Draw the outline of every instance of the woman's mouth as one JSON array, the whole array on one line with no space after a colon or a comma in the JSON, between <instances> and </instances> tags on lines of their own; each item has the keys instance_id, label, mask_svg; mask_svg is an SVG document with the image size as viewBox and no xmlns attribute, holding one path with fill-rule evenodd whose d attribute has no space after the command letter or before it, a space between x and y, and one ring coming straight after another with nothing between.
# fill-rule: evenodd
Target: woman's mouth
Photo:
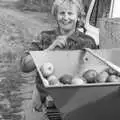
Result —
<instances>
[{"instance_id":1,"label":"woman's mouth","mask_svg":"<svg viewBox=\"0 0 120 120\"><path fill-rule=\"evenodd\" d=\"M71 24L71 21L65 22L63 20L62 24L65 25Z\"/></svg>"}]
</instances>

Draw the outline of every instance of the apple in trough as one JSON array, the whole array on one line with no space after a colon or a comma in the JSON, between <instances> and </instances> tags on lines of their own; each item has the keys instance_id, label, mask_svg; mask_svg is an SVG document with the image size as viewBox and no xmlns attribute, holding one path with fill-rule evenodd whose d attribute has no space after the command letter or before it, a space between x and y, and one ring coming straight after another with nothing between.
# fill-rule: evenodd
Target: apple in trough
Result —
<instances>
[{"instance_id":1,"label":"apple in trough","mask_svg":"<svg viewBox=\"0 0 120 120\"><path fill-rule=\"evenodd\" d=\"M104 71L100 72L96 77L96 82L101 83L107 82L106 81L109 76L108 72Z\"/></svg>"},{"instance_id":2,"label":"apple in trough","mask_svg":"<svg viewBox=\"0 0 120 120\"><path fill-rule=\"evenodd\" d=\"M86 83L95 83L96 82L96 78L97 74L98 74L96 70L92 69L90 69L84 72L82 77L88 82Z\"/></svg>"},{"instance_id":3,"label":"apple in trough","mask_svg":"<svg viewBox=\"0 0 120 120\"><path fill-rule=\"evenodd\" d=\"M52 76L49 76L47 80L48 80L50 86L51 85L59 85L60 83L56 76L54 75L50 75Z\"/></svg>"},{"instance_id":4,"label":"apple in trough","mask_svg":"<svg viewBox=\"0 0 120 120\"><path fill-rule=\"evenodd\" d=\"M72 82L73 76L68 74L63 74L65 75L62 75L59 79L60 82L64 84L71 84Z\"/></svg>"},{"instance_id":5,"label":"apple in trough","mask_svg":"<svg viewBox=\"0 0 120 120\"><path fill-rule=\"evenodd\" d=\"M114 70L114 69L110 67L108 68L104 71L108 72L109 75L117 75L117 71Z\"/></svg>"},{"instance_id":6,"label":"apple in trough","mask_svg":"<svg viewBox=\"0 0 120 120\"><path fill-rule=\"evenodd\" d=\"M107 82L120 82L120 77L116 75L110 75L107 80Z\"/></svg>"},{"instance_id":7,"label":"apple in trough","mask_svg":"<svg viewBox=\"0 0 120 120\"><path fill-rule=\"evenodd\" d=\"M49 63L44 63L40 68L41 74L42 72L43 77L47 78L54 73L54 68L53 64L48 62Z\"/></svg>"},{"instance_id":8,"label":"apple in trough","mask_svg":"<svg viewBox=\"0 0 120 120\"><path fill-rule=\"evenodd\" d=\"M81 85L86 83L85 79L83 78L78 77L74 77L72 80L72 84L75 85Z\"/></svg>"}]
</instances>

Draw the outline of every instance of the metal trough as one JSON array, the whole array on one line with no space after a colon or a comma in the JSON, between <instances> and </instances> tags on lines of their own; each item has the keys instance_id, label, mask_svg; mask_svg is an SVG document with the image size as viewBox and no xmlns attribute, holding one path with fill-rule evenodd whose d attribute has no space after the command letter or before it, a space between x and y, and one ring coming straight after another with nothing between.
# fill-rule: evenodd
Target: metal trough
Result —
<instances>
[{"instance_id":1,"label":"metal trough","mask_svg":"<svg viewBox=\"0 0 120 120\"><path fill-rule=\"evenodd\" d=\"M56 105L62 115L62 119L67 120L80 120L78 119L85 120L119 120L120 118L120 113L119 115L120 107L120 92L119 85L120 87L120 82L113 82L109 83L100 83L88 84L73 86L74 85L58 86L49 86L49 87L44 85L44 89L54 98L55 102ZM42 64L46 62L50 62L54 65L55 69L55 74L58 78L59 77L64 74L68 73L69 74L76 75L77 73L81 74L85 71L92 68L99 72L106 68L108 66L107 65L92 55L88 52L81 51L77 50L73 51L52 51L48 52L38 51L31 51L30 53L32 56L36 66L41 78L42 78L41 73L39 69ZM116 49L112 49L94 50L94 52L98 54L100 56L110 61L119 67L120 65L120 49L118 48Z\"/></svg>"}]
</instances>

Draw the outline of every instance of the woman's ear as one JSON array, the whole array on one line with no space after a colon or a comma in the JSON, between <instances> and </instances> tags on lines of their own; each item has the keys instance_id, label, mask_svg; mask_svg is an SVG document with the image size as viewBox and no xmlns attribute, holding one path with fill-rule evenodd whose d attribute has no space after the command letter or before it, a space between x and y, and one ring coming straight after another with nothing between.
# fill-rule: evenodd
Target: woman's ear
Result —
<instances>
[{"instance_id":1,"label":"woman's ear","mask_svg":"<svg viewBox=\"0 0 120 120\"><path fill-rule=\"evenodd\" d=\"M86 32L85 24L79 17L76 23L76 28L82 28L84 33Z\"/></svg>"},{"instance_id":2,"label":"woman's ear","mask_svg":"<svg viewBox=\"0 0 120 120\"><path fill-rule=\"evenodd\" d=\"M84 22L79 18L78 18L76 23L76 27L79 28L84 26Z\"/></svg>"}]
</instances>

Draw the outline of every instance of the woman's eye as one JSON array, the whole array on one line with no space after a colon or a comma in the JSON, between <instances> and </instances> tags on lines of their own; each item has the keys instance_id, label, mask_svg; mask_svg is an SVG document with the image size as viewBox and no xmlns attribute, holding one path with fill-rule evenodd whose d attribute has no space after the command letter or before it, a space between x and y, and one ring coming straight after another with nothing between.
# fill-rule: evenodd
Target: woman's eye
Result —
<instances>
[{"instance_id":1,"label":"woman's eye","mask_svg":"<svg viewBox=\"0 0 120 120\"><path fill-rule=\"evenodd\" d=\"M60 15L64 15L66 13L64 12L60 12Z\"/></svg>"},{"instance_id":2,"label":"woman's eye","mask_svg":"<svg viewBox=\"0 0 120 120\"><path fill-rule=\"evenodd\" d=\"M68 12L68 15L72 15L73 13L72 12Z\"/></svg>"}]
</instances>

